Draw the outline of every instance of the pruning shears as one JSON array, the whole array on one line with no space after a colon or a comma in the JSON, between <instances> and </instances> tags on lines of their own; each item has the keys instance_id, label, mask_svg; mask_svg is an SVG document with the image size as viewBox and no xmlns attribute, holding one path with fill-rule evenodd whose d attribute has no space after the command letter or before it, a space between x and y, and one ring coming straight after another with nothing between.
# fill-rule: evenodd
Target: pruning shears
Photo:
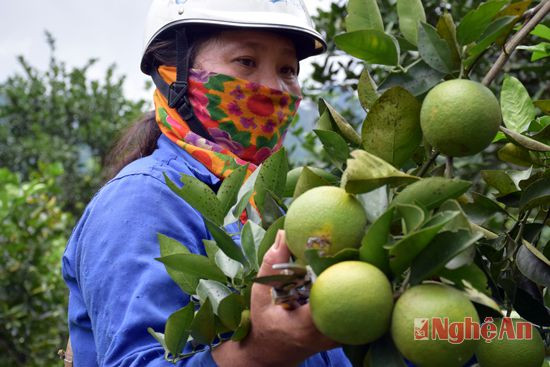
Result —
<instances>
[{"instance_id":1,"label":"pruning shears","mask_svg":"<svg viewBox=\"0 0 550 367\"><path fill-rule=\"evenodd\" d=\"M272 286L272 297L275 304L280 305L286 309L291 310L296 308L304 304L308 301L313 275L312 271L307 267L294 263L279 263L272 266L273 270L279 270L280 274L255 278L254 282Z\"/></svg>"}]
</instances>

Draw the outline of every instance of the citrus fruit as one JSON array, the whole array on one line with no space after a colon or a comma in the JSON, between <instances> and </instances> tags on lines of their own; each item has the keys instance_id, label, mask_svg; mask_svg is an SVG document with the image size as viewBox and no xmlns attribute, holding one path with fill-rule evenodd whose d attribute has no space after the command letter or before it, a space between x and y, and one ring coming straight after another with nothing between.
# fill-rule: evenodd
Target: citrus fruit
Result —
<instances>
[{"instance_id":1,"label":"citrus fruit","mask_svg":"<svg viewBox=\"0 0 550 367\"><path fill-rule=\"evenodd\" d=\"M309 302L314 323L322 334L340 343L352 345L359 345L368 343L377 339L387 332L390 324L393 301L391 284L384 274L377 268L369 263L358 261L344 261L331 266L321 273L314 283L311 289Z\"/></svg>"},{"instance_id":2,"label":"citrus fruit","mask_svg":"<svg viewBox=\"0 0 550 367\"><path fill-rule=\"evenodd\" d=\"M522 319L498 319L493 322L497 328L497 336L489 342L483 340L479 341L476 352L476 356L481 367L514 367L518 366L527 367L541 367L545 356L545 348L543 340L537 330L530 324L523 324L523 326L529 325L531 338L529 339L517 339L513 338L514 335L519 336L520 332L518 324L526 321ZM528 335L526 329L523 329L524 335ZM502 334L503 338L498 338L498 334ZM504 331L511 331L505 333Z\"/></svg>"},{"instance_id":3,"label":"citrus fruit","mask_svg":"<svg viewBox=\"0 0 550 367\"><path fill-rule=\"evenodd\" d=\"M499 104L493 93L486 87L475 81L460 79L444 81L432 89L426 96L423 102L420 115L421 128L427 141L445 155L460 157L476 154L484 149L492 142L498 131L502 118Z\"/></svg>"},{"instance_id":4,"label":"citrus fruit","mask_svg":"<svg viewBox=\"0 0 550 367\"><path fill-rule=\"evenodd\" d=\"M459 343L452 343L444 337L435 338L432 334L432 326L439 320L444 323L448 320L448 324L455 322L463 323L469 317L472 323L479 323L479 318L473 305L468 298L456 289L440 284L430 283L412 287L403 293L396 302L392 317L391 334L396 346L403 355L416 365L423 367L439 366L452 367L462 366L474 355L477 340L464 340ZM427 329L421 327L427 325Z\"/></svg>"},{"instance_id":5,"label":"citrus fruit","mask_svg":"<svg viewBox=\"0 0 550 367\"><path fill-rule=\"evenodd\" d=\"M358 247L362 239L367 219L366 214L360 202L352 195L340 188L331 186L320 186L307 191L294 200L290 206L287 213L284 226L288 246L291 252L299 259L304 259L304 252L306 248L318 248L326 255L334 254L345 248Z\"/></svg>"}]
</instances>

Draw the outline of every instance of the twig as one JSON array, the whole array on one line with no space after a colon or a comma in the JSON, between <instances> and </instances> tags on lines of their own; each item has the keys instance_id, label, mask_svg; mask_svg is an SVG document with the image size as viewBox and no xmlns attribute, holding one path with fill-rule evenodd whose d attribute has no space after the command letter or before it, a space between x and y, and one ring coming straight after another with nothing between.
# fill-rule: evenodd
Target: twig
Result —
<instances>
[{"instance_id":1,"label":"twig","mask_svg":"<svg viewBox=\"0 0 550 367\"><path fill-rule=\"evenodd\" d=\"M543 0L538 6L532 9L532 16L503 48L503 51L485 77L481 83L488 87L504 66L512 54L522 41L532 30L537 24L541 22L550 11L550 0Z\"/></svg>"},{"instance_id":2,"label":"twig","mask_svg":"<svg viewBox=\"0 0 550 367\"><path fill-rule=\"evenodd\" d=\"M523 21L527 21L532 18L535 13L539 11L542 6L544 5L544 0L537 5L531 9L527 10L522 16Z\"/></svg>"},{"instance_id":3,"label":"twig","mask_svg":"<svg viewBox=\"0 0 550 367\"><path fill-rule=\"evenodd\" d=\"M441 153L437 150L434 150L431 155L429 159L424 164L421 168L417 175L419 176L417 177L423 177L439 155Z\"/></svg>"}]
</instances>

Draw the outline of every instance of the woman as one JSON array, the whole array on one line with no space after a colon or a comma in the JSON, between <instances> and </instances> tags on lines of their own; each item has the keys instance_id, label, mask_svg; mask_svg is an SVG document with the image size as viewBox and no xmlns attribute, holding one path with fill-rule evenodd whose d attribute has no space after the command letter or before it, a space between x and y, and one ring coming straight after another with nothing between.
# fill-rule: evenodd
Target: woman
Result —
<instances>
[{"instance_id":1,"label":"woman","mask_svg":"<svg viewBox=\"0 0 550 367\"><path fill-rule=\"evenodd\" d=\"M115 171L123 167L93 198L72 234L63 259L63 275L70 290L69 323L75 366L167 366L162 348L147 332L147 327L162 331L168 315L187 304L189 300L169 277L162 264L154 260L159 255L158 232L184 243L192 253L206 254L201 240L210 237L199 213L171 191L165 183L164 174L175 183L182 174L191 175L215 189L235 166L248 164L250 172L281 145L287 127L296 111L299 101L300 89L297 77L298 60L325 51L324 41L314 29L301 0L241 0L234 2L223 0L154 0L148 19L147 42L142 62L142 70L151 76L158 88L155 94L155 115L134 126L118 145ZM252 331L243 342L225 342L212 350L208 348L179 364L191 366L292 366L303 363L308 366L348 366L349 362L335 343L322 336L315 328L307 305L288 311L272 303L269 286L254 285L251 300ZM272 274L271 264L286 262L290 255L284 240L284 233L279 233L275 243L265 256L259 275Z\"/></svg>"}]
</instances>

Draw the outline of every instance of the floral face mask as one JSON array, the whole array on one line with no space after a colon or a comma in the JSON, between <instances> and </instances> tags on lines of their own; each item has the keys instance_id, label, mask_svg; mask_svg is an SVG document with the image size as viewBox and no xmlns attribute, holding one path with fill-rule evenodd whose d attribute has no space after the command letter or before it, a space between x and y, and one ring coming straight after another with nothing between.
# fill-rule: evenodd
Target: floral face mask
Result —
<instances>
[{"instance_id":1,"label":"floral face mask","mask_svg":"<svg viewBox=\"0 0 550 367\"><path fill-rule=\"evenodd\" d=\"M295 115L301 99L300 97L228 75L218 74L192 68L189 72L188 98L195 114L212 139L207 139L193 132L175 109L169 107L165 97L159 91L155 91L155 104L157 121L162 132L169 138L206 166L212 173L221 178L227 177L237 166L249 164L250 173L269 156L280 148L287 130ZM158 70L162 78L170 85L176 78L176 68L161 66Z\"/></svg>"}]
</instances>

